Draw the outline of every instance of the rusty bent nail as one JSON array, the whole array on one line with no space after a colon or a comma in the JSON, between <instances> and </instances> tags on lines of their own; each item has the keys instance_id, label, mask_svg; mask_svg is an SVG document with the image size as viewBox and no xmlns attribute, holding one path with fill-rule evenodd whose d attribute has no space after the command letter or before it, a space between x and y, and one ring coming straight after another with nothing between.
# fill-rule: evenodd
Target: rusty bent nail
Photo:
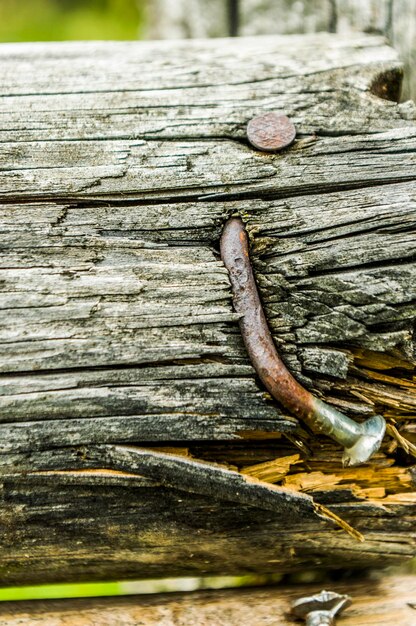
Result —
<instances>
[{"instance_id":1,"label":"rusty bent nail","mask_svg":"<svg viewBox=\"0 0 416 626\"><path fill-rule=\"evenodd\" d=\"M342 595L335 592L329 592L324 590L320 593L309 597L302 598L293 602L291 609L293 614L297 617L304 618L306 622L306 626L333 626L336 615L345 608L351 605L352 601L348 595Z\"/></svg>"},{"instance_id":2,"label":"rusty bent nail","mask_svg":"<svg viewBox=\"0 0 416 626\"><path fill-rule=\"evenodd\" d=\"M246 348L253 365L262 382L273 397L298 418L304 420L313 432L325 434L344 447L343 466L351 466L366 462L380 446L385 432L385 420L379 415L373 416L363 423L359 424L341 413L331 406L315 397L298 383L288 370L278 354L269 330L256 285L250 259L248 237L241 218L232 218L227 221L222 234L220 244L222 260L229 273L232 288L234 308L240 316L240 327Z\"/></svg>"}]
</instances>

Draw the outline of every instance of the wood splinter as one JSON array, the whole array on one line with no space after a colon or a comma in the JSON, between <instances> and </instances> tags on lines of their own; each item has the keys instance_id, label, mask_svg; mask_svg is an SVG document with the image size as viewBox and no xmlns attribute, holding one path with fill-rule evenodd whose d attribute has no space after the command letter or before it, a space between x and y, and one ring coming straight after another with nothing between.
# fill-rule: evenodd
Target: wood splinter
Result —
<instances>
[{"instance_id":1,"label":"wood splinter","mask_svg":"<svg viewBox=\"0 0 416 626\"><path fill-rule=\"evenodd\" d=\"M386 427L385 419L379 415L374 415L360 425L314 396L297 382L288 370L278 354L271 335L261 303L250 261L248 237L241 218L231 218L226 222L221 238L220 247L222 260L230 275L234 308L240 316L240 328L246 348L252 363L261 380L272 396L293 414L304 421L313 432L325 434L344 447L343 466L354 466L366 462L379 448L383 439Z\"/></svg>"}]
</instances>

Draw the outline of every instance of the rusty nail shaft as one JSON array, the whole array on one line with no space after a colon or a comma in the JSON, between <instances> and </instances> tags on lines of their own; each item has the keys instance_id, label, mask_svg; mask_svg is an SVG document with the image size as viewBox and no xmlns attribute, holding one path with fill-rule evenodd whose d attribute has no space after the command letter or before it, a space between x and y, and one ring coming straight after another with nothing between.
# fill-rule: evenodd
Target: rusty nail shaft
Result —
<instances>
[{"instance_id":1,"label":"rusty nail shaft","mask_svg":"<svg viewBox=\"0 0 416 626\"><path fill-rule=\"evenodd\" d=\"M351 466L366 462L380 446L385 433L385 420L379 415L373 416L363 423L358 424L329 405L315 397L298 383L288 370L278 354L269 329L261 303L250 261L248 237L241 218L231 218L225 225L220 241L221 257L229 273L232 288L234 308L240 315L240 327L246 348L253 365L262 382L275 399L297 417L305 421L313 432L327 435L344 447L343 466Z\"/></svg>"}]
</instances>

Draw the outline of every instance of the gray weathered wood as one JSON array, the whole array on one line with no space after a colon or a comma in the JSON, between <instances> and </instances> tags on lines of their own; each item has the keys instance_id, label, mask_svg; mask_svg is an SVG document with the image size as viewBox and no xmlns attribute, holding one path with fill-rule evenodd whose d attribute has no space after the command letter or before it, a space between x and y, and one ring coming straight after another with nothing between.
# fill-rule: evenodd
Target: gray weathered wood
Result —
<instances>
[{"instance_id":1,"label":"gray weathered wood","mask_svg":"<svg viewBox=\"0 0 416 626\"><path fill-rule=\"evenodd\" d=\"M249 230L256 274L274 338L289 367L304 384L356 418L381 411L408 436L415 408L413 327L415 316L415 125L410 107L397 104L402 69L395 54L379 37L322 35L172 43L83 43L3 45L0 49L1 105L0 182L1 263L0 378L0 470L3 476L1 516L5 529L1 547L1 583L228 572L288 570L307 565L339 567L343 559L356 566L406 558L414 554L415 496L409 463L389 437L370 465L354 474L340 468L340 449L326 440L311 439L261 388L246 355L231 302L228 277L217 252L221 229L228 215L241 214ZM285 109L297 125L297 140L291 148L278 155L256 153L245 141L245 124L254 114L268 109ZM237 471L300 451L314 455L287 465L279 488L243 481ZM364 545L340 530L320 503L365 535ZM146 445L155 448L156 465L134 464L131 449L122 444L136 445L147 460ZM213 464L206 473L192 462L200 458ZM228 474L213 463L228 464Z\"/></svg>"},{"instance_id":2,"label":"gray weathered wood","mask_svg":"<svg viewBox=\"0 0 416 626\"><path fill-rule=\"evenodd\" d=\"M238 0L239 11L238 34L245 36L250 35L315 33L324 31L337 32L345 36L356 31L385 34L400 54L406 69L402 95L403 99L416 98L416 5L414 0L299 0L295 3L291 0ZM218 37L230 35L230 18L227 10L228 0L151 0L146 34L151 38L177 38Z\"/></svg>"}]
</instances>

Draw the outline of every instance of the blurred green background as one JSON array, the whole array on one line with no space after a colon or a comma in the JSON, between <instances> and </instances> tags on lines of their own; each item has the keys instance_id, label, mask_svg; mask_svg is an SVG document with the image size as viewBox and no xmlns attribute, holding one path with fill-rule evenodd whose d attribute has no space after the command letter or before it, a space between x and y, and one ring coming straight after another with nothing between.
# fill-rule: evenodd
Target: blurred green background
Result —
<instances>
[{"instance_id":1,"label":"blurred green background","mask_svg":"<svg viewBox=\"0 0 416 626\"><path fill-rule=\"evenodd\" d=\"M145 0L0 0L0 42L76 40L97 39L135 39L140 38L145 18Z\"/></svg>"}]
</instances>

